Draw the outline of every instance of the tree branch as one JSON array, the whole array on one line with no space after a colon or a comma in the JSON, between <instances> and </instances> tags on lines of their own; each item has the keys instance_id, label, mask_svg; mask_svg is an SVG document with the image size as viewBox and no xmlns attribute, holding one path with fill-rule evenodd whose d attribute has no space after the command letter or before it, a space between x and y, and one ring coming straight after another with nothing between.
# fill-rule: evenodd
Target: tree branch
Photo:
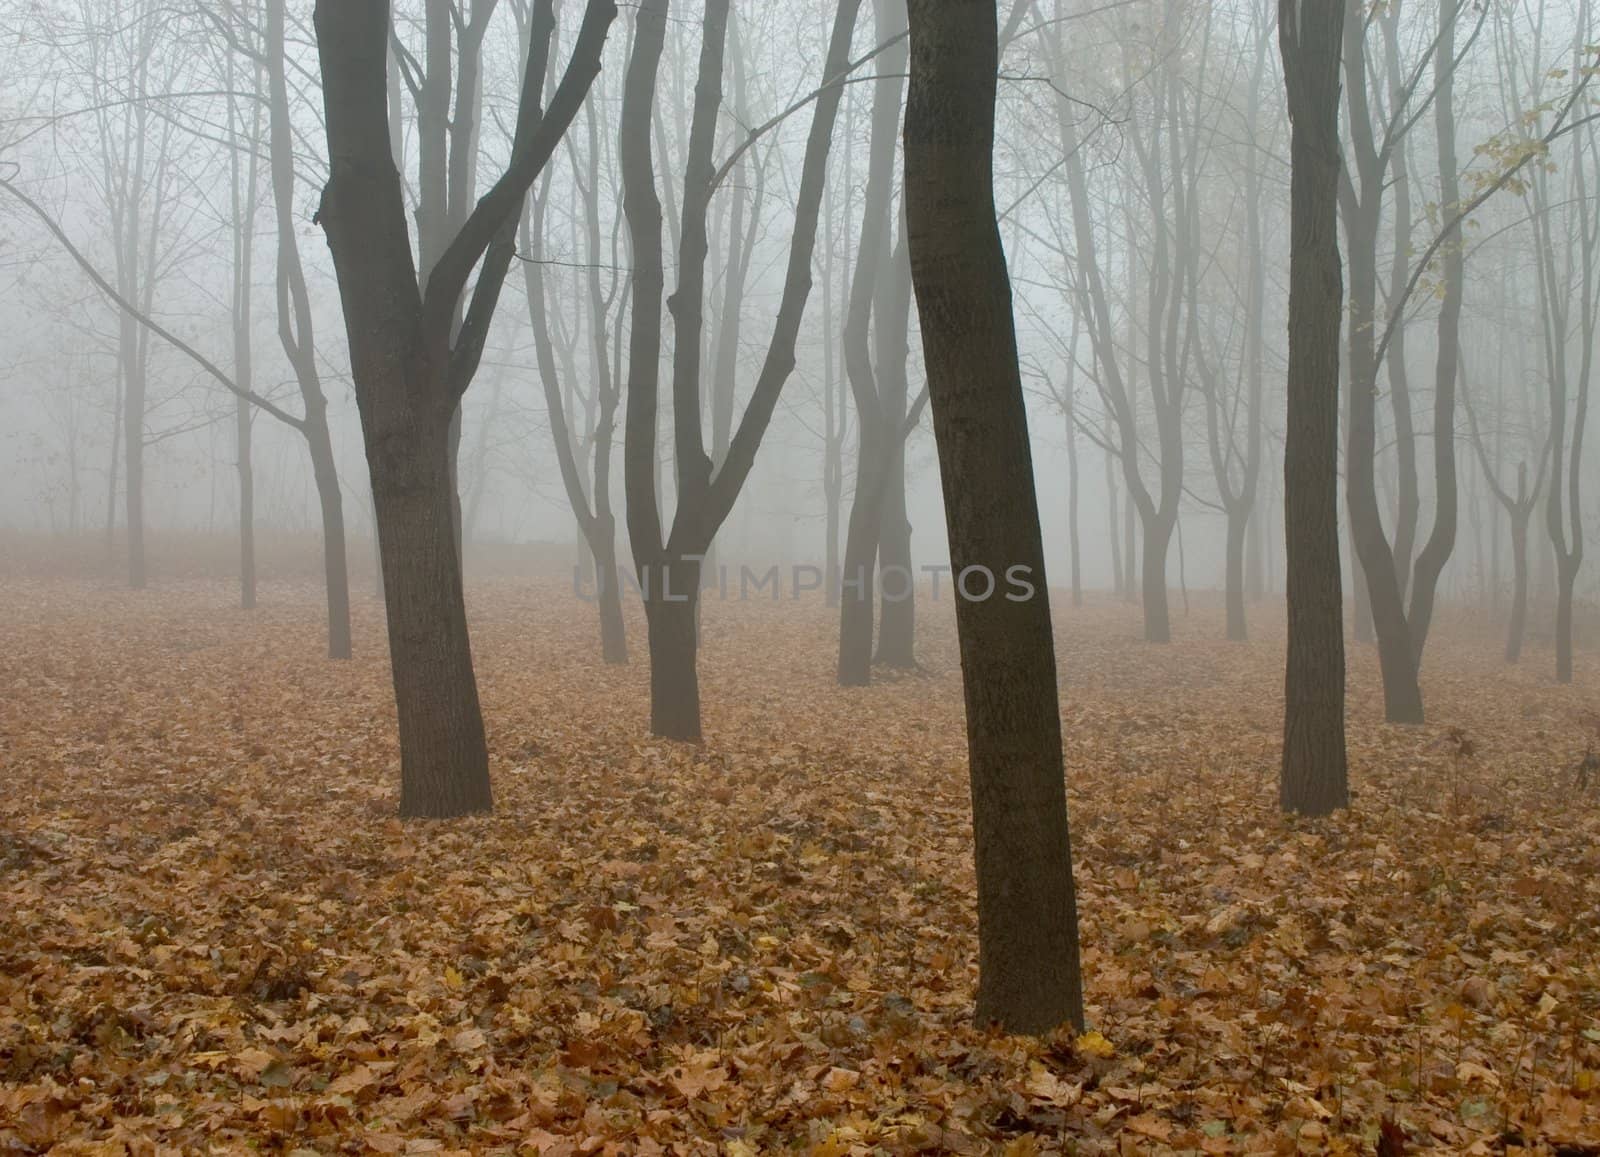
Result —
<instances>
[{"instance_id":1,"label":"tree branch","mask_svg":"<svg viewBox=\"0 0 1600 1157\"><path fill-rule=\"evenodd\" d=\"M304 420L289 413L265 398L239 385L205 356L137 308L118 292L81 252L44 208L5 178L0 178L0 186L33 212L99 290L132 318L182 352L235 395L251 403L296 430L304 430Z\"/></svg>"}]
</instances>

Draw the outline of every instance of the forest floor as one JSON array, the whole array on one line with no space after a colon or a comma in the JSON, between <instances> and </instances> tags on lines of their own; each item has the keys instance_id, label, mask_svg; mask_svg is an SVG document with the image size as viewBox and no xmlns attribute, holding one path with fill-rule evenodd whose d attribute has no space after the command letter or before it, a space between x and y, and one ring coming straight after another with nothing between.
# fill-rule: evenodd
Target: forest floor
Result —
<instances>
[{"instance_id":1,"label":"forest floor","mask_svg":"<svg viewBox=\"0 0 1600 1157\"><path fill-rule=\"evenodd\" d=\"M1596 730L1597 656L1581 653L1576 686L1553 686L1547 649L1508 670L1491 639L1430 642L1424 683L1433 722L1415 729L1381 724L1372 650L1351 652L1353 809L1324 822L1286 822L1276 810L1282 647L1281 603L1254 608L1256 643L1225 645L1215 611L1178 617L1172 646L1139 643L1137 609L1108 601L1058 610L1065 732L1090 1031L1039 1043L970 1028L976 943L961 697L948 602L924 615L921 670L848 691L832 684L834 617L820 602L709 603L702 663L707 742L694 748L647 739L642 622L630 607L632 666L601 667L592 610L561 584L481 583L470 598L497 804L493 817L402 825L380 608L359 599L356 661L326 662L315 589L271 583L255 612L233 610L225 585L194 582L134 595L91 584L12 580L0 595L0 1152L124 1152L963 1153L1349 1152L1600 1153L1600 776L1582 785L1576 768Z\"/></svg>"}]
</instances>

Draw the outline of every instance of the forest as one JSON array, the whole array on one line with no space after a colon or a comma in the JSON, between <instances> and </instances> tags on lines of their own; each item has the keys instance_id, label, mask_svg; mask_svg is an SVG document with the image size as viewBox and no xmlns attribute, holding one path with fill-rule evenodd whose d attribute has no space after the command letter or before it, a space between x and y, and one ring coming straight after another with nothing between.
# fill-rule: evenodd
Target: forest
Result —
<instances>
[{"instance_id":1,"label":"forest","mask_svg":"<svg viewBox=\"0 0 1600 1157\"><path fill-rule=\"evenodd\" d=\"M1600 331L1600 9L1586 0L0 0L0 1150L0 1154L1156 1154L1600 1154L1600 570L1582 565L1600 497L1600 460L1584 450Z\"/></svg>"}]
</instances>

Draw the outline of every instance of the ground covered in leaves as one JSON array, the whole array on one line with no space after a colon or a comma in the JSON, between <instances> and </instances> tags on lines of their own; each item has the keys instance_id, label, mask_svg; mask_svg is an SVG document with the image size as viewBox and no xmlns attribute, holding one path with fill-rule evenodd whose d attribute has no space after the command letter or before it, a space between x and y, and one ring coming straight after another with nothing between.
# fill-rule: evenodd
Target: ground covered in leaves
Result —
<instances>
[{"instance_id":1,"label":"ground covered in leaves","mask_svg":"<svg viewBox=\"0 0 1600 1157\"><path fill-rule=\"evenodd\" d=\"M360 603L355 662L324 661L315 589L271 584L256 612L232 610L227 586L197 582L140 594L16 579L0 595L0 1152L192 1152L853 1153L1600 1152L1599 787L1576 770L1594 730L1595 657L1581 654L1577 686L1552 686L1548 650L1506 670L1489 639L1430 643L1425 684L1433 721L1420 729L1382 725L1371 650L1351 652L1354 809L1327 822L1285 822L1274 807L1281 685L1281 606L1256 608L1256 643L1223 645L1217 613L1179 617L1173 646L1140 644L1136 609L1109 602L1058 611L1065 730L1091 1031L1035 1043L971 1029L976 937L960 691L948 604L924 613L921 671L848 692L832 685L833 615L819 603L712 602L705 615L706 744L691 749L645 737L645 666L600 667L592 610L559 584L481 583L470 600L498 806L492 818L402 825L379 607Z\"/></svg>"}]
</instances>

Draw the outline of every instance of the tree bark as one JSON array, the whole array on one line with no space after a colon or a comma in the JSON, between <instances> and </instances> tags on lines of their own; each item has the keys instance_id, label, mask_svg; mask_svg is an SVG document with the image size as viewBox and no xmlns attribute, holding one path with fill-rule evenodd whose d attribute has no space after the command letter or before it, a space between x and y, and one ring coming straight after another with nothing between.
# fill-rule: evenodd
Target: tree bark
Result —
<instances>
[{"instance_id":1,"label":"tree bark","mask_svg":"<svg viewBox=\"0 0 1600 1157\"><path fill-rule=\"evenodd\" d=\"M1338 483L1339 339L1344 299L1337 234L1335 192L1339 175L1339 73L1344 5L1279 0L1279 36L1291 122L1291 231L1288 390L1284 478L1288 637L1285 682L1284 745L1280 776L1280 804L1284 810L1319 816L1348 805L1344 712L1344 646L1338 536Z\"/></svg>"},{"instance_id":2,"label":"tree bark","mask_svg":"<svg viewBox=\"0 0 1600 1157\"><path fill-rule=\"evenodd\" d=\"M905 189L911 262L941 468L951 561L958 575L971 566L987 566L998 576L1020 565L1035 589L1016 602L998 594L982 602L957 597L957 622L965 694L978 887L979 961L976 1019L1013 1032L1045 1033L1064 1023L1082 1027L1083 1010L1054 650L1041 538L1006 261L996 220L992 176L998 50L995 5L985 0L910 0L910 89L905 121Z\"/></svg>"},{"instance_id":3,"label":"tree bark","mask_svg":"<svg viewBox=\"0 0 1600 1157\"><path fill-rule=\"evenodd\" d=\"M555 20L549 0L538 0L508 166L449 238L425 254L426 284L413 261L406 210L388 131L387 52L390 20L387 0L318 0L314 13L328 137L329 177L316 220L325 230L335 266L373 492L399 725L403 816L447 817L489 809L492 801L485 739L467 632L450 453L452 419L477 367L512 253L515 223L525 196L575 115L600 68L600 52L617 8L608 0L590 0L565 75L544 111L539 96ZM438 235L423 226L444 216L442 164L435 148L425 162L419 231L425 241ZM448 76L448 13L429 2L430 84ZM470 274L482 265L463 316L459 305ZM436 115L437 98L422 103Z\"/></svg>"}]
</instances>

